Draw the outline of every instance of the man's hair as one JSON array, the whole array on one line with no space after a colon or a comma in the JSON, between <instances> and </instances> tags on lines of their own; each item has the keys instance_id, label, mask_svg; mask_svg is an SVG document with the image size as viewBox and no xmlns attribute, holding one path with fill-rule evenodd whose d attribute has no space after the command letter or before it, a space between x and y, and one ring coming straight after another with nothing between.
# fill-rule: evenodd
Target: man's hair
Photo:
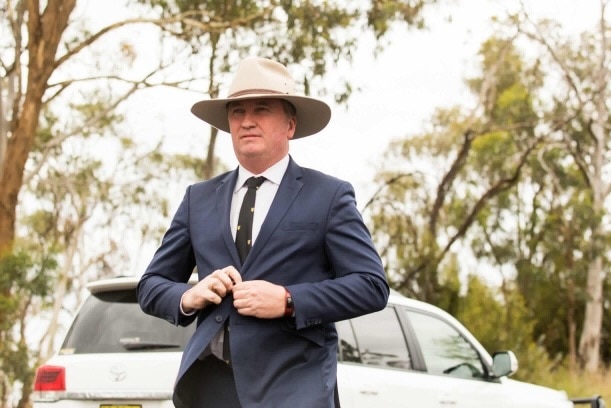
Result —
<instances>
[{"instance_id":1,"label":"man's hair","mask_svg":"<svg viewBox=\"0 0 611 408\"><path fill-rule=\"evenodd\" d=\"M297 112L295 106L287 100L281 99L285 113L290 117L295 117Z\"/></svg>"},{"instance_id":2,"label":"man's hair","mask_svg":"<svg viewBox=\"0 0 611 408\"><path fill-rule=\"evenodd\" d=\"M287 116L291 117L295 117L297 112L295 107L293 104L286 100L279 98L269 98L271 99L275 99L279 100L282 104L283 108L283 110ZM226 103L226 108L230 108L236 101L230 101Z\"/></svg>"}]
</instances>

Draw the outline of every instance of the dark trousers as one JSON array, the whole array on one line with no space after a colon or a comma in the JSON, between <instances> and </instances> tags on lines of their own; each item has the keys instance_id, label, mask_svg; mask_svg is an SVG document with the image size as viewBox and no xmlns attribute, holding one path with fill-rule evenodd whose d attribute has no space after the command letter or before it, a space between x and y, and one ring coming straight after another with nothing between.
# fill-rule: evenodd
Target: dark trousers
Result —
<instances>
[{"instance_id":1,"label":"dark trousers","mask_svg":"<svg viewBox=\"0 0 611 408\"><path fill-rule=\"evenodd\" d=\"M173 401L176 408L241 408L237 395L233 373L231 366L211 355L201 360L197 360L188 370L177 385L174 391ZM334 395L335 408L340 408L338 390L336 384Z\"/></svg>"},{"instance_id":2,"label":"dark trousers","mask_svg":"<svg viewBox=\"0 0 611 408\"><path fill-rule=\"evenodd\" d=\"M237 395L233 373L231 366L213 356L209 356L201 360L197 360L187 371L176 386L174 392L173 401L176 408L241 408Z\"/></svg>"}]
</instances>

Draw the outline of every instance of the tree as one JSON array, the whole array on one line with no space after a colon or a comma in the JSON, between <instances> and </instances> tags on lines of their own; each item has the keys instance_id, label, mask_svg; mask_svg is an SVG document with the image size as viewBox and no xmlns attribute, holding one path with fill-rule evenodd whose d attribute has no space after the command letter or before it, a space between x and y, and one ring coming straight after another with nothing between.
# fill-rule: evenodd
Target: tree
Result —
<instances>
[{"instance_id":1,"label":"tree","mask_svg":"<svg viewBox=\"0 0 611 408\"><path fill-rule=\"evenodd\" d=\"M25 165L35 137L48 81L58 64L56 56L62 36L68 24L68 19L75 5L75 0L66 1L50 1L42 13L38 1L18 2L14 5L8 3L5 7L9 25L12 29L14 51L10 62L2 62L2 69L6 78L2 91L2 114L0 118L1 127L3 131L0 136L0 254L8 251L14 238L16 221L16 211L19 192L23 181ZM21 57L26 51L29 58L27 71L23 65ZM28 34L27 38L23 38L21 30L24 22L27 26ZM27 84L23 87L23 75L27 75Z\"/></svg>"},{"instance_id":2,"label":"tree","mask_svg":"<svg viewBox=\"0 0 611 408\"><path fill-rule=\"evenodd\" d=\"M80 142L88 140L93 151L112 122L121 119L113 110L142 84L146 87L147 75L140 81L118 80L131 84L123 93L101 95L91 88L79 88L80 83L100 80L97 76L86 78L65 78L61 67L99 37L93 36L80 41L78 37L60 47L60 35L71 35L78 25L68 30L68 18L75 2L48 2L40 13L38 1L5 4L7 19L0 20L15 36L11 39L3 38L0 68L4 73L0 89L0 147L0 245L0 263L10 279L7 285L2 285L0 298L21 300L2 304L0 323L4 347L0 358L2 369L2 407L6 406L13 383L22 383L23 394L18 406L27 406L33 377L32 366L46 358L54 347L54 341L62 321L60 312L75 307L64 308L72 290L78 303L85 274L79 280L79 274L102 265L117 253L112 241L101 247L102 252L92 252L83 236L93 216L100 222L99 211L106 211L110 220L128 207L129 200L141 200L144 195L130 190L126 200L120 195L111 196L115 184L109 185L102 175L100 158L90 158L78 151ZM37 348L30 348L38 339L26 339L27 327L33 323L42 328L33 317L48 318L49 324ZM18 221L17 195L21 202L36 204L23 207ZM25 24L32 34L21 38ZM65 52L62 57L56 58L59 49ZM37 280L45 282L47 286L36 285ZM160 72L160 67L156 66L153 72ZM51 293L48 285L55 285ZM122 169L117 162L115 170ZM99 229L110 226L111 221Z\"/></svg>"},{"instance_id":3,"label":"tree","mask_svg":"<svg viewBox=\"0 0 611 408\"><path fill-rule=\"evenodd\" d=\"M0 22L12 35L0 39L0 231L0 265L22 278L0 287L0 299L11 299L19 293L25 294L21 304L1 303L0 325L2 339L7 341L0 357L4 374L3 405L12 382L23 383L24 390L19 406L27 406L33 372L32 364L44 359L54 347L54 341L66 303L78 304L84 280L108 273L127 260L118 258L121 243L112 227L142 227L141 236L156 232L155 223L131 222L144 214L138 208L155 209L148 216L167 215L167 204L161 196L148 194L148 187L160 182L159 176L146 171L148 162L169 171L187 167L207 177L223 168L214 159L214 130L210 143L206 162L187 155L165 155L155 146L146 151L136 149L134 141L114 127L122 121L121 105L136 93L152 87L167 86L189 89L198 81L206 81L208 96L217 96L220 79L214 72L224 72L249 47L285 62L298 61L314 69L314 77L303 77L303 87L308 92L317 87L315 79L325 75L327 64L350 58L356 44L356 37L369 27L379 39L395 20L421 26L421 7L436 0L373 2L366 8L358 9L306 2L295 5L290 2L181 2L177 5L163 2L149 2L147 7L131 4L138 16L125 18L93 32L85 29L86 22L71 20L77 1L50 0L42 3L35 0L4 2ZM138 54L137 47L127 42L111 48L112 58L104 58L103 39L112 32L134 24L148 24L159 28L160 44L171 48L171 52L160 52L160 58L135 77L124 72ZM37 350L29 350L28 358L23 358L25 340L23 329L34 315L43 315L51 323ZM113 139L119 160L111 163L90 152ZM34 271L55 285L53 300L27 276ZM93 252L85 238L93 229L97 238L104 230L109 234ZM209 65L208 75L196 75L183 69L186 60L194 67ZM349 94L350 85L344 90L330 89L342 100ZM12 362L22 361L19 370L9 370ZM24 249L36 256L20 257ZM201 62L201 55L210 52L209 59ZM38 239L25 239L33 231ZM36 202L33 208L23 204L27 202ZM123 181L116 181L119 171Z\"/></svg>"},{"instance_id":4,"label":"tree","mask_svg":"<svg viewBox=\"0 0 611 408\"><path fill-rule=\"evenodd\" d=\"M0 406L4 407L9 399L12 388L11 384L17 379L23 379L23 386L31 388L31 371L29 362L33 355L29 348L24 336L26 329L25 314L31 307L32 298L47 299L52 292L53 281L47 278L49 272L56 268L56 262L52 253L46 254L41 258L37 259L25 251L20 252L4 257L0 262L0 308L2 315L0 330Z\"/></svg>"},{"instance_id":5,"label":"tree","mask_svg":"<svg viewBox=\"0 0 611 408\"><path fill-rule=\"evenodd\" d=\"M168 68L166 61L161 61L137 81L116 74L119 66L105 66L106 73L71 78L68 70L79 63L92 62L91 55L85 55L88 48L106 34L126 25L140 23L163 24L160 20L146 19L128 19L102 29L96 33L85 32L77 22L71 23L69 18L76 5L75 1L55 1L51 0L42 5L37 1L24 1L10 2L4 6L6 18L0 21L13 35L2 43L1 65L4 79L0 85L0 185L0 253L10 252L16 230L18 201L20 190L30 176L26 164L34 148L42 152L39 166L58 153L58 147L67 140L81 133L83 128L59 128L65 121L40 133L40 122L44 112L53 104L64 103L79 92L79 86L86 82L95 83L102 80L119 82L121 91L114 95L103 111L96 111L85 124L89 130L112 118L113 110L139 89L164 85L180 86L183 82L177 81L169 83L151 81L152 77ZM132 56L129 45L122 44L124 63ZM57 101L75 89L73 93L61 102ZM118 62L115 57L106 60Z\"/></svg>"},{"instance_id":6,"label":"tree","mask_svg":"<svg viewBox=\"0 0 611 408\"><path fill-rule=\"evenodd\" d=\"M393 24L399 20L417 28L423 27L422 11L426 4L433 4L437 0L400 1L384 1L376 0L351 4L335 1L314 1L298 2L282 0L254 1L233 0L219 1L189 0L185 1L167 0L137 0L147 5L162 19L170 19L175 16L186 16L173 25L164 27L164 33L190 45L192 54L201 59L203 49L209 48L200 64L208 79L203 88L209 98L217 98L223 77L247 54L273 58L291 67L305 93L332 93L337 102L344 102L348 99L354 85L347 78L342 87L327 87L320 80L341 61L350 61L360 39L369 30L380 40ZM205 179L214 176L214 152L218 131L211 127L210 135L203 172Z\"/></svg>"},{"instance_id":7,"label":"tree","mask_svg":"<svg viewBox=\"0 0 611 408\"><path fill-rule=\"evenodd\" d=\"M609 26L606 19L608 0L600 0L600 14L597 26L592 33L583 33L579 42L574 44L555 35L555 26L552 22L533 23L525 11L513 19L520 33L542 47L542 54L551 71L561 76L562 82L553 94L553 104L551 116L569 121L568 126L558 134L558 142L563 144L571 160L576 166L589 191L593 215L588 230L590 237L589 260L585 293L587 297L582 330L579 342L579 354L583 366L590 372L595 372L599 366L602 324L604 312L604 283L608 275L604 266L606 259L605 247L610 227L603 222L606 212L605 203L611 192L611 184L605 177L605 169L610 163L608 143L610 120L609 101L611 90L609 86L610 70Z\"/></svg>"},{"instance_id":8,"label":"tree","mask_svg":"<svg viewBox=\"0 0 611 408\"><path fill-rule=\"evenodd\" d=\"M76 5L76 0L67 1L51 0L42 6L37 0L9 2L4 6L6 18L2 23L7 25L13 35L3 52L2 68L5 79L1 88L0 145L0 252L9 251L14 238L19 191L23 183L26 163L35 140L41 111L53 98L82 81L99 79L104 77L69 79L55 83L48 83L53 75L59 75L60 68L79 58L79 54L108 33L129 24L148 23L157 25L164 32L191 42L192 52L198 52L202 49L201 36L208 36L211 52L208 94L215 97L219 87L213 72L225 72L236 56L228 51L231 45L239 45L237 54L242 54L247 47L254 47L264 55L272 55L284 62L298 61L311 64L315 78L324 75L328 57L336 62L342 58L350 58L360 32L350 25L367 16L366 26L372 27L377 37L382 36L393 21L400 20L412 24L422 24L420 13L424 5L435 1L421 0L415 3L372 1L369 9L358 12L349 8L308 2L295 6L290 2L271 1L267 3L226 1L221 2L192 1L175 4L157 1L147 2L156 10L161 10L161 18L136 18L123 20L102 29L96 33L66 31L69 26L69 18ZM151 83L151 77L168 67L163 62L138 81L118 77L114 78L131 85L123 95L115 101L115 107L140 88L163 85L163 81ZM233 42L228 42L223 59L214 66L220 34L226 34ZM56 135L46 143L54 146L67 135ZM165 85L181 86L193 79L188 78ZM253 33L264 37L243 35L250 27L254 27ZM61 44L63 35L75 35L65 44ZM304 87L309 91L308 78L304 72ZM132 54L129 43L124 45L124 52ZM333 39L342 37L342 32L346 35L344 40ZM280 28L288 35L279 35Z\"/></svg>"},{"instance_id":9,"label":"tree","mask_svg":"<svg viewBox=\"0 0 611 408\"><path fill-rule=\"evenodd\" d=\"M489 206L504 199L516 186L521 173L529 158L540 143L540 137L533 135L534 126L530 94L527 90L532 80L526 70L514 71L521 63L511 42L491 39L482 46L482 77L470 82L478 103L474 109L439 109L431 120L430 131L397 141L389 147L386 163L393 167L380 173L381 189L370 202L374 235L380 243L393 286L407 294L436 304L439 290L439 270L460 241L467 241L467 233L473 226L485 222L496 223L500 221L489 216ZM523 116L507 118L506 110L512 110Z\"/></svg>"},{"instance_id":10,"label":"tree","mask_svg":"<svg viewBox=\"0 0 611 408\"><path fill-rule=\"evenodd\" d=\"M602 17L596 33L584 33L576 43L556 36L561 30L550 22L532 23L523 10L499 25L495 36L481 47L481 76L467 81L477 100L476 109L455 108L439 110L433 118L428 132L397 141L390 146L386 169L379 174L380 191L370 202L375 236L383 249L393 286L406 293L436 303L443 281L439 274L458 249L487 270L505 270L501 282L519 290L531 313L543 316L533 323L533 342L541 339L550 356L569 355L574 367L578 356L588 372L598 369L603 329L605 303L604 288L609 285L604 266L608 261L607 246L609 235L604 202L610 191L606 177L609 118L608 110L609 90L604 78L608 77L608 48L605 37L608 30ZM526 58L518 50L526 44L536 51L534 57ZM601 2L601 17L605 14L605 2Z\"/></svg>"}]
</instances>

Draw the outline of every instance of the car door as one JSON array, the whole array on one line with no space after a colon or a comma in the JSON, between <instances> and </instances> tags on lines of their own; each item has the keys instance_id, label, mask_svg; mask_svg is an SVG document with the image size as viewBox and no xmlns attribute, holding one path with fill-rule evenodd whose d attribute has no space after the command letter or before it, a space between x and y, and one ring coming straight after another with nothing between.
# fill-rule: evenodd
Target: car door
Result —
<instances>
[{"instance_id":1,"label":"car door","mask_svg":"<svg viewBox=\"0 0 611 408\"><path fill-rule=\"evenodd\" d=\"M439 316L405 307L403 309L414 337L417 341L416 347L424 362L426 372L431 382L436 384L440 397L439 401L442 406L450 406L458 408L471 408L485 405L497 408L507 408L514 407L512 400L506 393L507 387L497 379L491 379L488 374L488 368L475 348L461 332L462 328L454 326Z\"/></svg>"},{"instance_id":2,"label":"car door","mask_svg":"<svg viewBox=\"0 0 611 408\"><path fill-rule=\"evenodd\" d=\"M337 326L340 340L339 345L339 353L338 378L341 407L354 408L369 408L373 407L396 408L416 407L421 408L435 408L444 407L440 386L436 378L413 368L413 361L401 322L394 307L390 306L384 310L347 321L339 322Z\"/></svg>"}]
</instances>

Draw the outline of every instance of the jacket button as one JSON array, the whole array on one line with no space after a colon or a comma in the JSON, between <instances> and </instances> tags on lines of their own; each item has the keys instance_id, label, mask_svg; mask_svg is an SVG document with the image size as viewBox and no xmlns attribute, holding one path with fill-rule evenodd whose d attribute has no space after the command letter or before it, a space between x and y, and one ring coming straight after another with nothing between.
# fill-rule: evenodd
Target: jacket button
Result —
<instances>
[{"instance_id":1,"label":"jacket button","mask_svg":"<svg viewBox=\"0 0 611 408\"><path fill-rule=\"evenodd\" d=\"M215 320L217 323L221 323L223 320L222 316L218 315L216 317L215 315Z\"/></svg>"}]
</instances>

